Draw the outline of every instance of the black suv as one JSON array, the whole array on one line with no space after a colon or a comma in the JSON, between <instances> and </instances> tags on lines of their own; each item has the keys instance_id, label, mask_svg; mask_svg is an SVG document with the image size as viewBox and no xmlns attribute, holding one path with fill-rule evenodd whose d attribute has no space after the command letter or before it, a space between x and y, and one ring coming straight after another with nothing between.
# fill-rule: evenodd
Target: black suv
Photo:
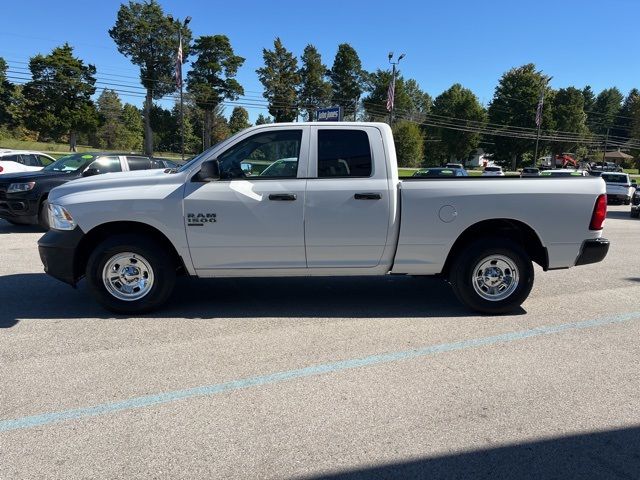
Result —
<instances>
[{"instance_id":1,"label":"black suv","mask_svg":"<svg viewBox=\"0 0 640 480\"><path fill-rule=\"evenodd\" d=\"M0 175L0 217L14 224L39 224L43 229L48 229L47 197L50 191L55 187L72 180L83 177L112 172L166 168L165 163L161 160L142 155L111 153L74 153L63 157L39 171Z\"/></svg>"}]
</instances>

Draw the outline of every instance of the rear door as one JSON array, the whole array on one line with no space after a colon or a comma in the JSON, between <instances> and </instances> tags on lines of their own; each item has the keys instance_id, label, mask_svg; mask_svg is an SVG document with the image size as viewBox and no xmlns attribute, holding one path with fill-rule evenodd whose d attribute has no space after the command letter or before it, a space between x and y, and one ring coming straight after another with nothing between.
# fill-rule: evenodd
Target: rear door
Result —
<instances>
[{"instance_id":1,"label":"rear door","mask_svg":"<svg viewBox=\"0 0 640 480\"><path fill-rule=\"evenodd\" d=\"M388 177L381 133L374 126L361 128L332 126L322 127L312 127L311 159L305 206L305 235L308 268L330 267L341 268L371 268L379 264L386 246L390 220L390 197L388 193Z\"/></svg>"}]
</instances>

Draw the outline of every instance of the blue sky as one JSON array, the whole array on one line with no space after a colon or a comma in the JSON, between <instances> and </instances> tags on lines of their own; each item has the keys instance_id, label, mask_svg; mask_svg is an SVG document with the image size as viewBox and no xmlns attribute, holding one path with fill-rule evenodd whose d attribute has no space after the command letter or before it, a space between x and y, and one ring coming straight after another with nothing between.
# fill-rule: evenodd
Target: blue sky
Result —
<instances>
[{"instance_id":1,"label":"blue sky","mask_svg":"<svg viewBox=\"0 0 640 480\"><path fill-rule=\"evenodd\" d=\"M260 98L263 89L254 70L262 65L262 47L272 48L274 37L280 36L287 48L299 56L308 42L317 46L323 57L323 61L330 66L339 43L348 42L358 51L365 69L387 68L387 52L406 53L400 69L405 77L414 78L433 97L457 82L473 90L484 104L490 102L498 79L509 68L531 62L553 77L553 88L591 85L596 92L615 85L625 94L633 87L640 87L640 64L638 60L640 4L639 0L543 0L527 2L501 0L394 1L390 2L321 0L313 2L284 0L228 2L193 0L160 0L165 11L179 17L191 16L194 35L227 34L236 52L247 59L238 76L249 100ZM14 75L23 71L31 55L48 52L65 41L73 45L77 55L97 67L99 82L119 84L118 89L136 92L138 69L118 52L107 31L114 23L120 1L70 0L43 1L21 0L4 3L2 10L2 27L0 31L0 55L7 60ZM141 105L142 97L122 95L124 100ZM267 109L249 108L251 119Z\"/></svg>"}]
</instances>

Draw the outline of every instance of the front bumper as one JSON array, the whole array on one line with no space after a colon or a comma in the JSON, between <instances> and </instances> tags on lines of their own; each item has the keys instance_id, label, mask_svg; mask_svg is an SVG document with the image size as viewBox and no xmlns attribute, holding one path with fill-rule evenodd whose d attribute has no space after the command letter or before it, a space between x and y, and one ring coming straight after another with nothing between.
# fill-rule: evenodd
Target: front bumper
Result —
<instances>
[{"instance_id":1,"label":"front bumper","mask_svg":"<svg viewBox=\"0 0 640 480\"><path fill-rule=\"evenodd\" d=\"M30 198L22 194L6 194L6 188L0 188L0 218L11 220L20 223L32 223L34 224L38 222L38 211L39 205L38 201Z\"/></svg>"},{"instance_id":2,"label":"front bumper","mask_svg":"<svg viewBox=\"0 0 640 480\"><path fill-rule=\"evenodd\" d=\"M577 258L575 265L577 266L600 262L605 258L608 252L610 244L609 240L602 238L598 238L596 239L590 239L583 242L579 256Z\"/></svg>"},{"instance_id":3,"label":"front bumper","mask_svg":"<svg viewBox=\"0 0 640 480\"><path fill-rule=\"evenodd\" d=\"M79 244L84 236L84 232L77 226L75 229L70 231L50 230L38 241L38 246L40 257L46 273L57 279L74 286L81 277L76 271L75 267Z\"/></svg>"}]
</instances>

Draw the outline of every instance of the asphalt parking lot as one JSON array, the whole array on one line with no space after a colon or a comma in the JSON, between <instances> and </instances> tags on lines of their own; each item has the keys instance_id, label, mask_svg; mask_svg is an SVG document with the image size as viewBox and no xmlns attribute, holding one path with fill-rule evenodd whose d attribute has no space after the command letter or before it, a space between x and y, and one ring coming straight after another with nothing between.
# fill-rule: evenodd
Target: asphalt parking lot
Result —
<instances>
[{"instance_id":1,"label":"asphalt parking lot","mask_svg":"<svg viewBox=\"0 0 640 480\"><path fill-rule=\"evenodd\" d=\"M518 314L498 317L476 316L458 304L448 286L434 279L407 278L181 280L170 304L161 313L141 318L117 318L95 305L82 282L77 291L43 274L35 243L42 233L0 221L0 479L27 478L531 478L640 478L640 221L629 218L628 207L610 207L604 233L613 243L608 257L601 264L545 273L538 269L533 292Z\"/></svg>"}]
</instances>

